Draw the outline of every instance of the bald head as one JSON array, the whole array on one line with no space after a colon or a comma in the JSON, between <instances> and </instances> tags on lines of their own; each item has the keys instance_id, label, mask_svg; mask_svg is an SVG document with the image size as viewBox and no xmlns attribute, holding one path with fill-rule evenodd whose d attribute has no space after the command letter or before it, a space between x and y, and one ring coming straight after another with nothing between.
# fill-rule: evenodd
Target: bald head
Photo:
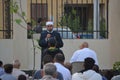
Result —
<instances>
[{"instance_id":1,"label":"bald head","mask_svg":"<svg viewBox=\"0 0 120 80\"><path fill-rule=\"evenodd\" d=\"M89 44L87 42L83 42L81 46L80 45L80 49L87 48L89 47Z\"/></svg>"}]
</instances>

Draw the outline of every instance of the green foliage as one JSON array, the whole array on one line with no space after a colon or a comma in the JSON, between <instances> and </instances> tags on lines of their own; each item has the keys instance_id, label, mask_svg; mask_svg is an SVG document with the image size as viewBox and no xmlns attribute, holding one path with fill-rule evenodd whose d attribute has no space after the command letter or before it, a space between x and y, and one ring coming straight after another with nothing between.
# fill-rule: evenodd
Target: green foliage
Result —
<instances>
[{"instance_id":1,"label":"green foliage","mask_svg":"<svg viewBox=\"0 0 120 80\"><path fill-rule=\"evenodd\" d=\"M113 66L113 70L117 70L120 71L120 61L118 61L114 63Z\"/></svg>"},{"instance_id":2,"label":"green foliage","mask_svg":"<svg viewBox=\"0 0 120 80\"><path fill-rule=\"evenodd\" d=\"M105 19L103 18L101 18L100 23L100 35L102 38L106 38L106 26ZM93 31L93 20L91 19L89 19L88 24L88 29L87 30L89 31Z\"/></svg>"},{"instance_id":3,"label":"green foliage","mask_svg":"<svg viewBox=\"0 0 120 80\"><path fill-rule=\"evenodd\" d=\"M106 25L105 20L103 17L100 21L100 32L101 30L100 35L101 37L106 38L107 36L106 35L106 31L105 33L106 29Z\"/></svg>"},{"instance_id":4,"label":"green foliage","mask_svg":"<svg viewBox=\"0 0 120 80\"><path fill-rule=\"evenodd\" d=\"M72 31L73 32L79 32L79 30L81 30L80 20L79 16L76 15L76 10L72 9L71 13L70 11L69 14L65 13L61 18L61 21L59 22L60 26L65 26L69 27Z\"/></svg>"},{"instance_id":5,"label":"green foliage","mask_svg":"<svg viewBox=\"0 0 120 80\"><path fill-rule=\"evenodd\" d=\"M88 24L88 29L87 27L88 31L93 31L93 20L91 19L89 19Z\"/></svg>"},{"instance_id":6,"label":"green foliage","mask_svg":"<svg viewBox=\"0 0 120 80\"><path fill-rule=\"evenodd\" d=\"M25 19L25 12L21 11L19 11L20 7L19 7L17 2L15 1L11 1L10 4L10 13L13 14L17 14L20 18L15 19L15 21L17 24L22 26L23 27L22 23L21 25L23 19L26 23L27 21ZM25 27L24 26L24 28L25 28Z\"/></svg>"},{"instance_id":7,"label":"green foliage","mask_svg":"<svg viewBox=\"0 0 120 80\"><path fill-rule=\"evenodd\" d=\"M19 8L19 7L17 3L18 2L15 2L11 1L10 4L10 12L13 13L17 13Z\"/></svg>"},{"instance_id":8,"label":"green foliage","mask_svg":"<svg viewBox=\"0 0 120 80\"><path fill-rule=\"evenodd\" d=\"M22 21L21 19L15 19L15 22L20 25Z\"/></svg>"},{"instance_id":9,"label":"green foliage","mask_svg":"<svg viewBox=\"0 0 120 80\"><path fill-rule=\"evenodd\" d=\"M24 11L23 13L22 11L22 16L26 16Z\"/></svg>"}]
</instances>

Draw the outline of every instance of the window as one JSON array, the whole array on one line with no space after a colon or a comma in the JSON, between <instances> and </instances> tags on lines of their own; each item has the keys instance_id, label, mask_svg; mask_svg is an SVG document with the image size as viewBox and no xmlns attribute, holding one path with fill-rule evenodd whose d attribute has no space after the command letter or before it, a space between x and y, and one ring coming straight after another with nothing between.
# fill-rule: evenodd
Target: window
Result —
<instances>
[{"instance_id":1,"label":"window","mask_svg":"<svg viewBox=\"0 0 120 80\"><path fill-rule=\"evenodd\" d=\"M86 39L92 39L93 37L93 32L97 32L93 30L93 16L94 18L93 12L94 8L93 10L93 4L65 4L64 10L64 14L68 14L67 15L66 19L67 18L71 17L72 20L73 21L69 23L70 20L71 19L67 20L67 22L68 24L67 23L68 27L69 27L72 29L76 28L77 30L75 31L73 30L78 38L84 39L88 38ZM100 4L100 27L99 31L97 30L100 34L100 37L98 38L107 38L107 28L106 24L107 20L105 17L106 13L105 15L105 4ZM76 24L80 26L73 25L74 28L72 28L69 26L70 23L71 26L74 22L75 24L74 19L73 17L76 16L75 18L80 18L78 20L80 21L78 22L80 23ZM74 12L72 11L73 9L74 11Z\"/></svg>"},{"instance_id":2,"label":"window","mask_svg":"<svg viewBox=\"0 0 120 80\"><path fill-rule=\"evenodd\" d=\"M95 16L94 13L94 0L54 0L56 1L50 0L35 0L37 1L31 0L31 19L37 21L38 18L41 18L45 20L43 21L49 20L53 20L54 22L54 26L58 28L67 28L71 30L71 32L75 34L76 36L77 37L81 39L91 39L95 38L95 35L94 35L96 32L96 39L104 39L108 38L108 0L99 0L100 16L99 23L100 21L100 28L99 26L94 26L94 21L93 21ZM96 27L96 31L94 28Z\"/></svg>"},{"instance_id":3,"label":"window","mask_svg":"<svg viewBox=\"0 0 120 80\"><path fill-rule=\"evenodd\" d=\"M13 30L11 22L12 20L10 12L10 0L0 0L0 39L11 39L13 36Z\"/></svg>"},{"instance_id":4,"label":"window","mask_svg":"<svg viewBox=\"0 0 120 80\"><path fill-rule=\"evenodd\" d=\"M43 4L37 3L32 3L31 14L33 20L37 21L39 19L37 18L47 19L48 15L47 17L47 4L41 3Z\"/></svg>"}]
</instances>

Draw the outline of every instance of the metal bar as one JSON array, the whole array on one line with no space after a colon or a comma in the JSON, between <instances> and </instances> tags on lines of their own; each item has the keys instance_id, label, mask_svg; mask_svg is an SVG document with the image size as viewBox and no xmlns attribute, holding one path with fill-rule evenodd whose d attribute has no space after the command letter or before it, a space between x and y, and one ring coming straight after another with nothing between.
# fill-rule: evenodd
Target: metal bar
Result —
<instances>
[{"instance_id":1,"label":"metal bar","mask_svg":"<svg viewBox=\"0 0 120 80\"><path fill-rule=\"evenodd\" d=\"M52 19L49 20L53 21L53 0L51 0L51 14L50 18Z\"/></svg>"},{"instance_id":2,"label":"metal bar","mask_svg":"<svg viewBox=\"0 0 120 80\"><path fill-rule=\"evenodd\" d=\"M36 1L36 22L38 18L38 12L37 14L38 10L37 12L38 8L38 5L37 0ZM37 26L37 21L36 24Z\"/></svg>"},{"instance_id":3,"label":"metal bar","mask_svg":"<svg viewBox=\"0 0 120 80\"><path fill-rule=\"evenodd\" d=\"M5 14L4 16L5 11L4 13L5 8L4 5L5 7L4 3L5 4L4 0L2 0L3 8L3 29L4 31L4 22L5 24L4 20L5 22L4 18ZM5 39L5 32L3 31L3 39Z\"/></svg>"},{"instance_id":4,"label":"metal bar","mask_svg":"<svg viewBox=\"0 0 120 80\"><path fill-rule=\"evenodd\" d=\"M12 37L11 37L13 40L13 14L11 14L11 22L12 32L11 33ZM12 2L14 1L12 0L11 0Z\"/></svg>"},{"instance_id":5,"label":"metal bar","mask_svg":"<svg viewBox=\"0 0 120 80\"><path fill-rule=\"evenodd\" d=\"M56 0L56 17L57 29L58 27L58 0Z\"/></svg>"},{"instance_id":6,"label":"metal bar","mask_svg":"<svg viewBox=\"0 0 120 80\"><path fill-rule=\"evenodd\" d=\"M46 0L47 7L46 5L47 8L46 11L46 18L48 21L48 0Z\"/></svg>"},{"instance_id":7,"label":"metal bar","mask_svg":"<svg viewBox=\"0 0 120 80\"><path fill-rule=\"evenodd\" d=\"M109 31L108 33L109 27L108 28L109 24L109 20L108 22L109 16L108 17L109 11L109 0L105 0L107 1L107 14L106 12L107 16L107 22L106 20L107 24L107 37L105 38L109 38L108 37Z\"/></svg>"},{"instance_id":8,"label":"metal bar","mask_svg":"<svg viewBox=\"0 0 120 80\"><path fill-rule=\"evenodd\" d=\"M32 0L30 2L30 16L31 20L30 18L31 21L30 21L32 25L33 25L32 22ZM33 27L33 26L32 26L32 27Z\"/></svg>"},{"instance_id":9,"label":"metal bar","mask_svg":"<svg viewBox=\"0 0 120 80\"><path fill-rule=\"evenodd\" d=\"M94 31L98 31L96 32L94 32L94 39L100 38L99 37L99 31L98 33L99 29L99 0L94 0Z\"/></svg>"},{"instance_id":10,"label":"metal bar","mask_svg":"<svg viewBox=\"0 0 120 80\"><path fill-rule=\"evenodd\" d=\"M62 16L64 16L63 12L64 13L63 9L64 9L63 5L64 7L63 2L63 0L61 0L61 12ZM62 27L62 38L63 36L63 25Z\"/></svg>"}]
</instances>

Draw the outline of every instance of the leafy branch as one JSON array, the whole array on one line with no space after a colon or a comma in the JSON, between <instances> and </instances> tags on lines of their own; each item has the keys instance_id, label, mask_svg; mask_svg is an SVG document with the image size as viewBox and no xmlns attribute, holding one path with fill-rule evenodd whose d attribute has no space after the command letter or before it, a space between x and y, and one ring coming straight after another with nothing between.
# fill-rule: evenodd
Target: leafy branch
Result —
<instances>
[{"instance_id":1,"label":"leafy branch","mask_svg":"<svg viewBox=\"0 0 120 80\"><path fill-rule=\"evenodd\" d=\"M15 1L11 1L10 4L10 10L11 14L15 14L20 17L14 20L20 27L21 27L27 30L29 28L27 28L21 23L25 22L27 25L27 21L25 17L26 17L26 15L24 11L23 12L22 7L21 0L19 0L19 3ZM29 32L32 37L31 39L32 39L33 50L34 56L34 62L33 60L34 64L33 67L33 72L35 69L35 50L36 48L41 49L39 46L35 45L33 37L34 32L32 28L32 24L31 26L31 30L29 30ZM31 19L31 22L35 22L35 21ZM19 5L18 6L18 4L19 4Z\"/></svg>"},{"instance_id":2,"label":"leafy branch","mask_svg":"<svg viewBox=\"0 0 120 80\"><path fill-rule=\"evenodd\" d=\"M22 11L21 0L19 0L20 1L19 4L20 4L20 6L18 6L18 2L14 2L14 1L12 1L10 2L10 11L13 14L14 13L14 14L17 14L20 18L17 19L15 19L15 22L20 25L21 27L25 29L28 29L21 24L22 23L22 20L27 24L27 20L25 18L26 17L25 12L23 12L23 10ZM20 11L19 11L20 8ZM21 18L21 19L20 19Z\"/></svg>"}]
</instances>

